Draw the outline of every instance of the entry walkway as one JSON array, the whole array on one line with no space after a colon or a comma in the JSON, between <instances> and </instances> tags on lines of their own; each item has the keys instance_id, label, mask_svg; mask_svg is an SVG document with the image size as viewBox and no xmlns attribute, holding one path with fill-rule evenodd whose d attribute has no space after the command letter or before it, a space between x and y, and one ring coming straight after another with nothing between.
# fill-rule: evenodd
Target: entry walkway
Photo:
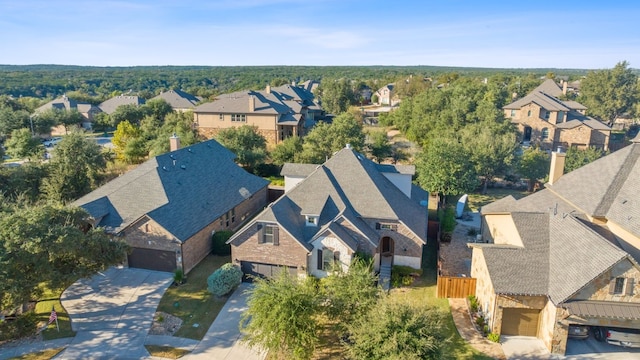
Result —
<instances>
[{"instance_id":1,"label":"entry walkway","mask_svg":"<svg viewBox=\"0 0 640 360\"><path fill-rule=\"evenodd\" d=\"M496 359L503 360L507 359L500 344L489 341L479 334L471 322L465 298L449 298L449 302L454 322L461 337L474 348L483 353Z\"/></svg>"}]
</instances>

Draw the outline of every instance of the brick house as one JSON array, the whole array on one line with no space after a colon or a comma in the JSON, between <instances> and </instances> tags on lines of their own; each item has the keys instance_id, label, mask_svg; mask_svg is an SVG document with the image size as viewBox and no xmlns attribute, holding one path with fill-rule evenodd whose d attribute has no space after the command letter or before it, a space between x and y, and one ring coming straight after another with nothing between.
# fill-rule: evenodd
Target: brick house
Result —
<instances>
[{"instance_id":1,"label":"brick house","mask_svg":"<svg viewBox=\"0 0 640 360\"><path fill-rule=\"evenodd\" d=\"M117 108L124 105L131 105L140 106L145 104L145 99L140 97L136 95L118 95L106 100L98 105L98 108L103 112L109 115L116 111Z\"/></svg>"},{"instance_id":2,"label":"brick house","mask_svg":"<svg viewBox=\"0 0 640 360\"><path fill-rule=\"evenodd\" d=\"M381 88L376 91L375 94L377 97L377 105L382 106L395 106L399 102L397 98L394 93L395 84L387 84Z\"/></svg>"},{"instance_id":3,"label":"brick house","mask_svg":"<svg viewBox=\"0 0 640 360\"><path fill-rule=\"evenodd\" d=\"M510 196L497 201L482 208L482 238L486 243L470 244L473 250L471 276L477 279L476 294L492 332L507 335L535 336L541 339L552 353L565 354L569 324L624 327L640 329L640 202L640 135L631 145L571 172L563 176L564 154L553 153L550 181L543 190L518 200Z\"/></svg>"},{"instance_id":4,"label":"brick house","mask_svg":"<svg viewBox=\"0 0 640 360\"><path fill-rule=\"evenodd\" d=\"M54 110L77 111L84 117L79 125L82 129L91 130L94 118L95 115L102 111L98 107L89 103L84 103L76 101L64 95L47 103L37 108L32 116L37 116L41 113L50 110ZM60 125L52 128L51 135L58 135L67 134L64 126Z\"/></svg>"},{"instance_id":5,"label":"brick house","mask_svg":"<svg viewBox=\"0 0 640 360\"><path fill-rule=\"evenodd\" d=\"M281 172L285 177L285 193L227 241L231 245L233 261L240 265L245 274L270 276L284 268L293 274L326 277L331 264L336 263L347 270L356 252L365 252L373 257L375 270L394 265L406 265L417 269L421 267L422 247L426 243L428 194L410 182L414 170L413 166L378 165L367 159L347 146L321 165L301 164L285 164Z\"/></svg>"},{"instance_id":6,"label":"brick house","mask_svg":"<svg viewBox=\"0 0 640 360\"><path fill-rule=\"evenodd\" d=\"M585 115L586 107L574 101L564 101L557 98L563 94L563 90L551 79L547 79L546 81L523 98L504 106L504 115L516 124L521 134L521 142L528 144L537 144L543 149L550 150L555 149L559 146L581 148L594 147L604 150L608 150L611 127L595 119Z\"/></svg>"},{"instance_id":7,"label":"brick house","mask_svg":"<svg viewBox=\"0 0 640 360\"><path fill-rule=\"evenodd\" d=\"M264 91L242 91L218 96L213 102L202 104L194 109L194 123L200 134L209 138L213 137L221 130L246 125L256 126L259 133L265 137L268 143L276 144L291 136L303 136L324 114L321 108L314 100L313 94L305 88L291 85L285 85L274 88L267 86Z\"/></svg>"},{"instance_id":8,"label":"brick house","mask_svg":"<svg viewBox=\"0 0 640 360\"><path fill-rule=\"evenodd\" d=\"M164 271L173 271L178 267L188 272L212 251L211 237L214 231L238 229L244 222L266 206L268 181L247 172L234 163L235 155L214 140L211 140L179 149L179 139L175 136L171 139L173 151L153 158L72 203L88 211L95 226L104 228L108 233L123 237L134 250L128 257L128 266Z\"/></svg>"},{"instance_id":9,"label":"brick house","mask_svg":"<svg viewBox=\"0 0 640 360\"><path fill-rule=\"evenodd\" d=\"M167 91L163 91L158 95L152 98L151 100L161 99L167 102L171 106L174 111L179 112L184 112L193 110L202 99L194 95L188 93L181 90L175 89Z\"/></svg>"}]
</instances>

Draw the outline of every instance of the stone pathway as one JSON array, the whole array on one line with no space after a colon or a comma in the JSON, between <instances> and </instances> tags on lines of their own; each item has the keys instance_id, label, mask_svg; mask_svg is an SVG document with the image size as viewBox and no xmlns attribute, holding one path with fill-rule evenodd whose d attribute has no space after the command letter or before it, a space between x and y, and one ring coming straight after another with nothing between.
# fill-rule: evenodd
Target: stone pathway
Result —
<instances>
[{"instance_id":1,"label":"stone pathway","mask_svg":"<svg viewBox=\"0 0 640 360\"><path fill-rule=\"evenodd\" d=\"M481 336L472 324L465 298L450 298L449 302L454 322L461 337L474 348L483 353L496 359L503 360L507 359L500 344L492 342Z\"/></svg>"}]
</instances>

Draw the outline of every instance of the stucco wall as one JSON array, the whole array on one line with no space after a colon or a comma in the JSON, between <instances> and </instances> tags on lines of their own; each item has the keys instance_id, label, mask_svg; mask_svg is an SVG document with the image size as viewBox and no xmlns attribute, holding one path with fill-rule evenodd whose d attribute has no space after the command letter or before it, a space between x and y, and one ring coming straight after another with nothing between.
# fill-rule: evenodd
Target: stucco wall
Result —
<instances>
[{"instance_id":1,"label":"stucco wall","mask_svg":"<svg viewBox=\"0 0 640 360\"><path fill-rule=\"evenodd\" d=\"M640 237L633 234L617 223L610 220L606 223L608 229L615 234L615 235L622 244L625 251L627 251L636 261L640 262Z\"/></svg>"},{"instance_id":2,"label":"stucco wall","mask_svg":"<svg viewBox=\"0 0 640 360\"><path fill-rule=\"evenodd\" d=\"M492 214L490 215L484 215L483 218L484 225L483 230L483 240L489 240L485 236L486 232L488 232L493 243L498 244L505 244L523 247L523 244L516 227L510 214Z\"/></svg>"},{"instance_id":3,"label":"stucco wall","mask_svg":"<svg viewBox=\"0 0 640 360\"><path fill-rule=\"evenodd\" d=\"M483 254L482 249L478 248L473 248L472 254L471 277L476 279L476 297L492 332L495 332L495 298L496 298L494 290Z\"/></svg>"}]
</instances>

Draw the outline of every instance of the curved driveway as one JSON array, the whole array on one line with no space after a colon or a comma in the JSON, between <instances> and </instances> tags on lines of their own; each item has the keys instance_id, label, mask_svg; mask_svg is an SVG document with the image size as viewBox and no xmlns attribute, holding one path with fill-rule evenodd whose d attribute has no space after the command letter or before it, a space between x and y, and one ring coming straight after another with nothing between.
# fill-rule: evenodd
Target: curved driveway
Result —
<instances>
[{"instance_id":1,"label":"curved driveway","mask_svg":"<svg viewBox=\"0 0 640 360\"><path fill-rule=\"evenodd\" d=\"M138 269L112 267L103 273L99 273L91 278L81 279L68 288L61 296L61 301L70 316L73 330L78 333L67 347L56 359L141 359L149 356L143 345L152 323L154 313L162 296L172 281L172 274L168 273Z\"/></svg>"}]
</instances>

